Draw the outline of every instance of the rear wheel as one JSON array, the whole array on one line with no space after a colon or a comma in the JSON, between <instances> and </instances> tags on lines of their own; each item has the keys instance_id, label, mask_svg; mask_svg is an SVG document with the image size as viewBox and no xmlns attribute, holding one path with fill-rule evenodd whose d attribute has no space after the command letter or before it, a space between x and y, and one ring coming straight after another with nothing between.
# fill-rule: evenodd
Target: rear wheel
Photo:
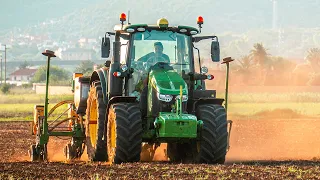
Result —
<instances>
[{"instance_id":1,"label":"rear wheel","mask_svg":"<svg viewBox=\"0 0 320 180\"><path fill-rule=\"evenodd\" d=\"M105 130L106 120L106 105L104 104L103 97L102 89L100 83L101 82L94 82L90 89L89 96L87 101L86 120L86 143L88 156L90 160L95 161L107 161L106 140L106 134Z\"/></svg>"},{"instance_id":2,"label":"rear wheel","mask_svg":"<svg viewBox=\"0 0 320 180\"><path fill-rule=\"evenodd\" d=\"M227 150L227 136L228 138L227 126L226 113L224 107L220 105L210 104L205 104L203 105L199 105L196 111L197 118L203 121L203 125L201 133L201 138L200 142L195 143L193 147L197 153L196 157L196 161L202 163L215 163L222 164L225 162L225 158Z\"/></svg>"},{"instance_id":3,"label":"rear wheel","mask_svg":"<svg viewBox=\"0 0 320 180\"><path fill-rule=\"evenodd\" d=\"M108 115L107 132L107 148L108 152L109 162L113 163L134 162L138 162L140 159L141 148L142 138L142 125L141 114L140 109L138 104L132 103L117 103L112 105L109 109Z\"/></svg>"}]
</instances>

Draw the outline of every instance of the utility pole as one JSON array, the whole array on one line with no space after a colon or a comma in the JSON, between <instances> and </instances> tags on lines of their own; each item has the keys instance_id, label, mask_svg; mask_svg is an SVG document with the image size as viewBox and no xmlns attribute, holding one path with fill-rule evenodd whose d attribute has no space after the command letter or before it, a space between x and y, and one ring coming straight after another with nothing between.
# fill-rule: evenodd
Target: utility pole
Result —
<instances>
[{"instance_id":1,"label":"utility pole","mask_svg":"<svg viewBox=\"0 0 320 180\"><path fill-rule=\"evenodd\" d=\"M1 63L0 76L0 81L2 85L2 53L1 56Z\"/></svg>"},{"instance_id":2,"label":"utility pole","mask_svg":"<svg viewBox=\"0 0 320 180\"><path fill-rule=\"evenodd\" d=\"M278 28L278 0L271 0L273 4L273 17L272 26L273 30L277 30Z\"/></svg>"},{"instance_id":3,"label":"utility pole","mask_svg":"<svg viewBox=\"0 0 320 180\"><path fill-rule=\"evenodd\" d=\"M6 56L7 54L6 49L7 49L6 45L4 45L5 49L5 55L4 68L4 84L6 84Z\"/></svg>"},{"instance_id":4,"label":"utility pole","mask_svg":"<svg viewBox=\"0 0 320 180\"><path fill-rule=\"evenodd\" d=\"M0 49L2 45L3 47L4 46L5 47L4 52L5 52L4 67L4 84L6 84L6 58L7 52L6 54L7 46L5 43L3 46L0 42ZM1 85L2 83L2 57L1 59Z\"/></svg>"}]
</instances>

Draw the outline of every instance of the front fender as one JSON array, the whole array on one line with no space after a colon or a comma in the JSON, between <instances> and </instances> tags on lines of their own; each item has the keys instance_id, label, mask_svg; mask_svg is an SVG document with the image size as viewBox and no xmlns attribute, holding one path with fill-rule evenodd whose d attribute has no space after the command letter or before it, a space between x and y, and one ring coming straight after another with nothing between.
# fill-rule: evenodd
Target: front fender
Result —
<instances>
[{"instance_id":1,"label":"front fender","mask_svg":"<svg viewBox=\"0 0 320 180\"><path fill-rule=\"evenodd\" d=\"M108 104L108 97L107 93L108 85L109 68L105 67L101 68L93 72L90 79L90 84L91 86L92 82L96 81L100 81L103 94L103 100L106 105Z\"/></svg>"},{"instance_id":2,"label":"front fender","mask_svg":"<svg viewBox=\"0 0 320 180\"><path fill-rule=\"evenodd\" d=\"M192 110L194 114L196 109L199 105L206 104L213 104L222 105L222 104L224 101L224 99L218 98L202 98L194 100L193 99Z\"/></svg>"},{"instance_id":3,"label":"front fender","mask_svg":"<svg viewBox=\"0 0 320 180\"><path fill-rule=\"evenodd\" d=\"M137 102L137 97L131 96L115 96L111 98L107 104L107 111L108 111L111 105L115 103L123 102L130 103Z\"/></svg>"}]
</instances>

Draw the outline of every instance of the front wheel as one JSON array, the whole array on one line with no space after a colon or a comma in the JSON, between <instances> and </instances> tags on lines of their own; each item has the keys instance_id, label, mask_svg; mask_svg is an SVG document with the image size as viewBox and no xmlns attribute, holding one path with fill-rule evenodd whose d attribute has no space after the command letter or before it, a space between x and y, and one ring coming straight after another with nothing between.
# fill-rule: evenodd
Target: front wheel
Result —
<instances>
[{"instance_id":1,"label":"front wheel","mask_svg":"<svg viewBox=\"0 0 320 180\"><path fill-rule=\"evenodd\" d=\"M107 132L107 148L108 152L109 162L117 164L127 162L138 162L140 159L141 148L142 138L142 125L141 114L140 109L138 104L134 103L117 103L112 105L109 109L108 115Z\"/></svg>"},{"instance_id":2,"label":"front wheel","mask_svg":"<svg viewBox=\"0 0 320 180\"><path fill-rule=\"evenodd\" d=\"M226 112L223 106L214 104L205 104L197 106L196 112L197 118L203 121L203 125L200 135L201 133L200 141L194 144L194 148L197 152L196 161L202 163L217 164L215 163L222 164L225 162L225 158L227 151L228 136L227 127Z\"/></svg>"}]
</instances>

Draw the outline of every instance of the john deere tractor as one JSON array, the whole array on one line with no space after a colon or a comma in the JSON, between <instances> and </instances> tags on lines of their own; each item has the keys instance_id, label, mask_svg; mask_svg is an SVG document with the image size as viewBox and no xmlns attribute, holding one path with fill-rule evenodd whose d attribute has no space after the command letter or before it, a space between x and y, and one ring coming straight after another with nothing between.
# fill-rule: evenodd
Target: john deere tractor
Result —
<instances>
[{"instance_id":1,"label":"john deere tractor","mask_svg":"<svg viewBox=\"0 0 320 180\"><path fill-rule=\"evenodd\" d=\"M216 91L206 89L205 80L213 80L213 75L207 74L209 69L201 66L200 52L194 45L202 40L211 40L211 58L213 62L220 62L220 53L218 37L214 36L199 36L203 22L203 17L199 17L197 22L199 27L197 28L186 26L170 26L167 20L163 18L158 20L157 25L139 24L124 24L126 16L123 12L120 16L120 24L114 27L114 31L106 33L102 40L101 48L102 58L110 58L106 62L104 67L94 71L90 77L84 77L80 74L75 74L73 82L74 96L74 131L79 132L73 139L79 141L71 142L69 157L74 158L80 157L84 149L81 144L84 143L90 160L97 161L108 161L112 163L135 162L140 161L141 152L147 150L152 158L155 149L162 143L167 143L167 156L171 161L182 162L207 163L224 163L227 151L229 147L228 140L229 136L226 112L226 103L223 107L224 99L216 98ZM223 63L229 65L230 59L226 59Z\"/></svg>"},{"instance_id":2,"label":"john deere tractor","mask_svg":"<svg viewBox=\"0 0 320 180\"><path fill-rule=\"evenodd\" d=\"M86 108L86 116L85 121L87 150L90 159L101 161L107 160L113 163L132 162L139 161L141 152L143 148L142 144L156 147L161 143L167 143L167 155L171 161L209 163L224 163L228 145L228 127L225 109L222 105L225 99L216 98L216 90L206 90L205 80L212 80L214 76L207 74L208 69L200 65L200 55L198 50L198 58L194 58L194 44L205 39L211 39L211 57L213 62L220 62L219 42L217 36L195 36L200 33L203 22L202 16L198 18L199 28L184 26L171 27L165 18L158 20L157 25L137 24L124 24L127 15L121 14L120 19L122 24L115 26L114 32L107 32L102 39L101 52L103 58L109 58L111 49L111 35L114 40L113 44L111 61L106 61L105 66L93 72L89 82L90 88L87 100L78 105ZM196 61L200 66L198 70L195 66ZM88 82L79 84L83 86Z\"/></svg>"}]
</instances>

